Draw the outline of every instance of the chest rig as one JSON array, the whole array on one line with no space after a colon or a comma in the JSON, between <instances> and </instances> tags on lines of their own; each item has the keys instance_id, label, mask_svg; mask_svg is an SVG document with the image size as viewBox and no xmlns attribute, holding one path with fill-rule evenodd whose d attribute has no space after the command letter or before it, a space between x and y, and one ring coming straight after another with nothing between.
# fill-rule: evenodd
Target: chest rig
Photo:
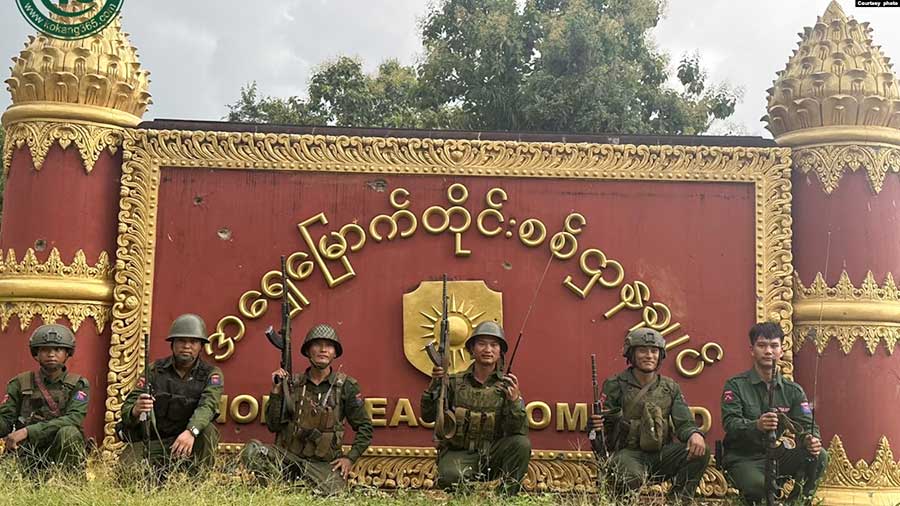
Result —
<instances>
[{"instance_id":1,"label":"chest rig","mask_svg":"<svg viewBox=\"0 0 900 506\"><path fill-rule=\"evenodd\" d=\"M623 415L628 425L627 435L625 439L625 447L631 449L640 449L646 451L658 451L661 447L669 442L671 437L670 417L675 390L671 384L664 378L660 378L657 382L651 383L646 390L619 379L622 392Z\"/></svg>"},{"instance_id":2,"label":"chest rig","mask_svg":"<svg viewBox=\"0 0 900 506\"><path fill-rule=\"evenodd\" d=\"M347 376L342 373L337 373L333 383L326 392L319 392L304 374L295 379L293 396L296 408L296 414L292 423L287 425L276 437L276 443L296 455L315 460L330 461L342 456L343 428L343 416L342 407L343 389Z\"/></svg>"},{"instance_id":3,"label":"chest rig","mask_svg":"<svg viewBox=\"0 0 900 506\"><path fill-rule=\"evenodd\" d=\"M501 416L501 411L505 398L505 394L499 382L491 386L475 386L465 378L461 378L454 391L453 405L457 431L449 443L450 449L487 452L500 430Z\"/></svg>"},{"instance_id":4,"label":"chest rig","mask_svg":"<svg viewBox=\"0 0 900 506\"><path fill-rule=\"evenodd\" d=\"M47 393L58 408L58 413L54 413L38 385L35 376L37 372L28 371L20 374L16 377L21 388L21 404L19 416L21 422L25 425L58 417L66 411L72 392L82 377L75 374L65 373L61 384L55 384L46 386Z\"/></svg>"},{"instance_id":5,"label":"chest rig","mask_svg":"<svg viewBox=\"0 0 900 506\"><path fill-rule=\"evenodd\" d=\"M164 368L162 363L157 362L151 372L151 380L155 393L154 412L160 436L164 438L176 436L185 430L190 419L197 408L213 367L199 360L197 365L186 380L182 380L175 371Z\"/></svg>"}]
</instances>

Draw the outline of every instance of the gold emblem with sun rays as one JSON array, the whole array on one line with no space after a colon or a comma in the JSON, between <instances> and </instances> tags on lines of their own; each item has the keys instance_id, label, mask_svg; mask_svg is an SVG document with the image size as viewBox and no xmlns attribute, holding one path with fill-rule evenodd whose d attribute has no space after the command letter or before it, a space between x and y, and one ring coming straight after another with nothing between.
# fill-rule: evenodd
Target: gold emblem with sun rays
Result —
<instances>
[{"instance_id":1,"label":"gold emblem with sun rays","mask_svg":"<svg viewBox=\"0 0 900 506\"><path fill-rule=\"evenodd\" d=\"M471 358L463 345L475 326L482 321L493 320L502 325L502 293L491 290L483 281L449 281L448 286L448 317L449 329L450 373L464 371L471 362ZM410 363L420 371L430 376L433 366L424 349L430 343L437 343L440 336L441 302L442 282L423 282L413 291L403 295L404 353Z\"/></svg>"}]
</instances>

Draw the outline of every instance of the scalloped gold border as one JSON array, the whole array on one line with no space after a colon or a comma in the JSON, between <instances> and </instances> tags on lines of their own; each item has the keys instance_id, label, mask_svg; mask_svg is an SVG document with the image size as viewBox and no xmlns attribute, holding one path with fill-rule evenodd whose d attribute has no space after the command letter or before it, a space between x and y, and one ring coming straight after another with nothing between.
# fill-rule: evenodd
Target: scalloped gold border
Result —
<instances>
[{"instance_id":1,"label":"scalloped gold border","mask_svg":"<svg viewBox=\"0 0 900 506\"><path fill-rule=\"evenodd\" d=\"M883 344L888 354L892 354L900 337L900 293L891 273L887 274L881 287L877 284L870 270L859 287L854 286L846 271L842 271L837 284L831 288L826 284L821 273L817 273L810 287L804 286L798 275L794 275L797 288L794 293L794 339L798 349L806 343L811 333L818 353L822 353L833 338L837 340L844 354L848 354L859 339L863 340L869 355L874 354L879 344Z\"/></svg>"},{"instance_id":2,"label":"scalloped gold border","mask_svg":"<svg viewBox=\"0 0 900 506\"><path fill-rule=\"evenodd\" d=\"M900 462L895 461L888 439L884 436L881 437L874 458L870 463L860 459L855 465L849 460L840 437L835 434L829 447L829 460L825 475L820 486L827 488L876 489L895 489L896 493L900 494Z\"/></svg>"},{"instance_id":3,"label":"scalloped gold border","mask_svg":"<svg viewBox=\"0 0 900 506\"><path fill-rule=\"evenodd\" d=\"M900 148L895 145L877 144L847 143L845 138L844 143L799 147L793 148L794 169L804 174L814 172L821 183L825 194L831 194L836 190L846 171L865 171L871 190L877 195L882 189L888 172L896 173L900 172ZM895 137L898 131L893 130ZM779 143L783 142L779 137Z\"/></svg>"},{"instance_id":4,"label":"scalloped gold border","mask_svg":"<svg viewBox=\"0 0 900 506\"><path fill-rule=\"evenodd\" d=\"M34 250L29 247L19 262L14 250L10 249L5 258L0 257L0 330L6 329L12 316L18 316L21 331L27 329L36 315L48 324L66 316L75 332L87 317L95 321L98 334L102 332L109 317L113 291L112 270L106 252L101 252L96 265L90 266L82 249L77 251L71 264L64 263L57 248L53 248L44 262L39 261Z\"/></svg>"},{"instance_id":5,"label":"scalloped gold border","mask_svg":"<svg viewBox=\"0 0 900 506\"><path fill-rule=\"evenodd\" d=\"M91 172L101 152L105 149L114 154L123 141L124 129L113 126L85 121L69 120L64 123L52 121L24 121L12 123L6 127L5 142L3 149L3 172L7 175L15 149L27 146L31 153L35 170L41 170L47 154L54 144L59 144L63 150L73 143L78 148L86 173Z\"/></svg>"},{"instance_id":6,"label":"scalloped gold border","mask_svg":"<svg viewBox=\"0 0 900 506\"><path fill-rule=\"evenodd\" d=\"M756 212L756 321L778 320L790 336L792 305L790 149L780 148L574 144L568 143L364 137L196 131L125 130L116 273L104 448L110 452L118 448L113 432L122 400L136 380L141 367L142 332L149 331L152 305L156 223L160 167L207 168L462 176L716 182L754 184ZM789 377L792 373L792 356L788 342L784 371Z\"/></svg>"}]
</instances>

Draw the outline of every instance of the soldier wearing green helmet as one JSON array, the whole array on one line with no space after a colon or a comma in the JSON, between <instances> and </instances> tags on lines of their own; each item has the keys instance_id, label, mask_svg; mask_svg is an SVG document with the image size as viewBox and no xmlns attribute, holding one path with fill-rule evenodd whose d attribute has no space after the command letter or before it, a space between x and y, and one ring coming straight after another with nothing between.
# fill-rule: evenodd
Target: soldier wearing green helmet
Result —
<instances>
[{"instance_id":1,"label":"soldier wearing green helmet","mask_svg":"<svg viewBox=\"0 0 900 506\"><path fill-rule=\"evenodd\" d=\"M672 487L670 493L676 501L687 501L693 497L709 459L709 452L702 433L696 424L678 384L672 379L658 373L658 369L666 355L666 341L659 332L653 329L642 327L628 332L623 348L623 354L629 366L626 370L605 380L600 401L604 404L603 414L591 416L591 427L603 425L610 456L607 478L617 494L638 490L645 483L671 479ZM596 438L591 444L600 444L602 438Z\"/></svg>"},{"instance_id":2,"label":"soldier wearing green helmet","mask_svg":"<svg viewBox=\"0 0 900 506\"><path fill-rule=\"evenodd\" d=\"M456 430L449 439L439 441L437 468L437 487L448 489L470 480L501 480L501 490L507 494L518 494L531 457L531 447L524 401L521 394L517 376L503 373L503 365L508 346L503 329L496 322L486 321L477 325L464 344L475 362L465 371L451 376L448 394L453 408ZM421 397L422 420L433 423L437 415L440 380L446 371L436 366L432 373L432 381Z\"/></svg>"},{"instance_id":3,"label":"soldier wearing green helmet","mask_svg":"<svg viewBox=\"0 0 900 506\"><path fill-rule=\"evenodd\" d=\"M209 466L213 464L220 436L213 422L219 413L219 403L224 387L224 375L219 368L203 361L199 356L203 346L209 342L205 324L200 315L184 314L174 320L166 339L170 344L171 356L157 360L150 366L149 378L141 377L122 405L120 433L127 443L120 459L127 466L137 463L148 454L152 466L166 470L176 464ZM140 424L142 412L148 414L153 426L150 441L146 441Z\"/></svg>"},{"instance_id":4,"label":"soldier wearing green helmet","mask_svg":"<svg viewBox=\"0 0 900 506\"><path fill-rule=\"evenodd\" d=\"M310 366L301 374L295 374L291 382L293 416L282 412L283 394L279 384L287 379L287 371L280 368L272 373L273 387L266 410L266 425L269 431L276 434L274 445L264 444L257 440L251 440L241 453L241 459L245 466L254 473L257 479L264 482L271 478L306 481L320 493L333 494L344 490L351 467L370 445L373 432L372 423L364 408L364 402L357 380L333 367L333 361L343 355L343 348L336 330L328 324L319 324L309 329L299 352L309 360ZM349 452L344 455L343 448L345 418L355 433Z\"/></svg>"},{"instance_id":5,"label":"soldier wearing green helmet","mask_svg":"<svg viewBox=\"0 0 900 506\"><path fill-rule=\"evenodd\" d=\"M68 327L53 324L39 326L28 340L31 354L39 366L38 370L20 373L7 383L6 394L0 404L0 437L4 437L6 451L14 451L28 470L42 469L53 463L69 467L83 466L85 443L83 433L83 423L88 407L89 382L86 378L68 371L65 363L75 352L75 336Z\"/></svg>"}]
</instances>

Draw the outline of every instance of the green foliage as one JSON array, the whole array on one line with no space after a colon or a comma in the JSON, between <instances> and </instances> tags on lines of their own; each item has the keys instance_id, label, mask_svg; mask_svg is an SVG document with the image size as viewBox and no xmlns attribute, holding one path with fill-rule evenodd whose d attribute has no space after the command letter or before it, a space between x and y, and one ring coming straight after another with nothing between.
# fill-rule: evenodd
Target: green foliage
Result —
<instances>
[{"instance_id":1,"label":"green foliage","mask_svg":"<svg viewBox=\"0 0 900 506\"><path fill-rule=\"evenodd\" d=\"M307 99L259 97L255 82L241 89L241 98L229 107L229 121L382 127L637 133L654 134L699 134L707 131L712 121L732 116L740 93L724 84L710 83L697 53L683 56L672 75L668 56L657 48L649 36L660 20L663 0L441 0L432 6L422 22L421 32L424 54L417 67L406 67L393 60L382 63L374 77L363 73L361 61L343 56L316 69L309 82Z\"/></svg>"}]
</instances>

